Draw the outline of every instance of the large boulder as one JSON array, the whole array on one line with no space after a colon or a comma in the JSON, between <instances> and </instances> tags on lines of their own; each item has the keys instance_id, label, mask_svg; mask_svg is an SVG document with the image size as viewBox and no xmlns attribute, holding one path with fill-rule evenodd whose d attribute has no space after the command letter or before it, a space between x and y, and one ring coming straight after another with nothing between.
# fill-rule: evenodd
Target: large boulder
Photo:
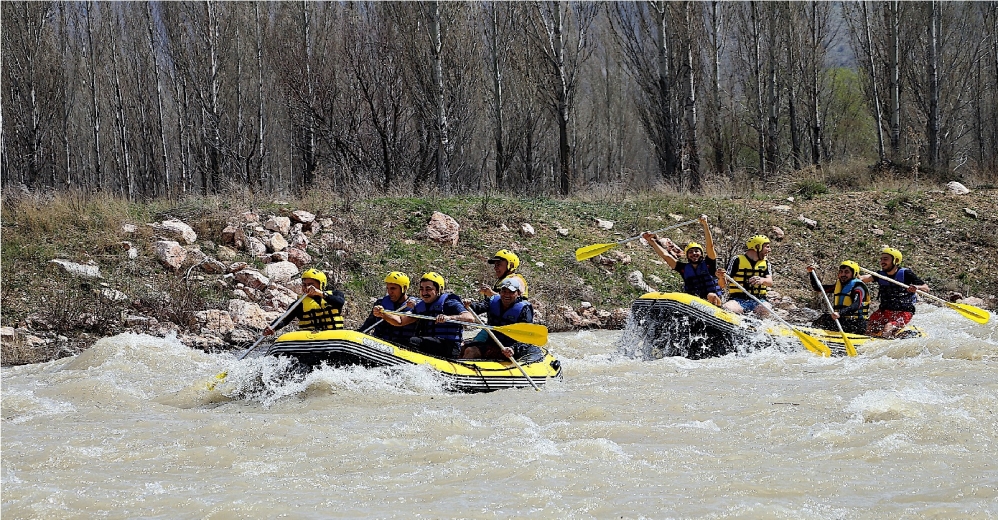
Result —
<instances>
[{"instance_id":1,"label":"large boulder","mask_svg":"<svg viewBox=\"0 0 998 520\"><path fill-rule=\"evenodd\" d=\"M312 256L302 249L296 248L291 248L287 250L288 256L288 261L294 264L300 269L305 268L303 267L312 263Z\"/></svg>"},{"instance_id":2,"label":"large boulder","mask_svg":"<svg viewBox=\"0 0 998 520\"><path fill-rule=\"evenodd\" d=\"M458 244L460 226L456 220L449 216L440 212L435 211L427 225L425 233L428 239L440 243L448 243L455 246Z\"/></svg>"},{"instance_id":3,"label":"large boulder","mask_svg":"<svg viewBox=\"0 0 998 520\"><path fill-rule=\"evenodd\" d=\"M289 281L300 273L297 264L287 261L280 261L268 264L264 267L263 274L265 276L275 283L281 283Z\"/></svg>"},{"instance_id":4,"label":"large boulder","mask_svg":"<svg viewBox=\"0 0 998 520\"><path fill-rule=\"evenodd\" d=\"M234 329L235 325L229 313L225 310L213 309L196 312L195 316L199 329L202 334L213 334L219 336L223 336L229 333Z\"/></svg>"},{"instance_id":5,"label":"large boulder","mask_svg":"<svg viewBox=\"0 0 998 520\"><path fill-rule=\"evenodd\" d=\"M268 314L258 305L254 303L238 299L231 299L229 302L229 307L228 311L233 323L237 325L242 325L262 330L267 327L278 314L274 313Z\"/></svg>"},{"instance_id":6,"label":"large boulder","mask_svg":"<svg viewBox=\"0 0 998 520\"><path fill-rule=\"evenodd\" d=\"M255 269L247 268L234 273L234 278L237 282L253 289L261 289L267 287L270 283L270 279Z\"/></svg>"},{"instance_id":7,"label":"large boulder","mask_svg":"<svg viewBox=\"0 0 998 520\"><path fill-rule=\"evenodd\" d=\"M162 240L154 243L154 253L157 259L165 266L175 271L180 269L187 257L187 252L177 241L170 241Z\"/></svg>"},{"instance_id":8,"label":"large boulder","mask_svg":"<svg viewBox=\"0 0 998 520\"><path fill-rule=\"evenodd\" d=\"M315 215L307 211L303 210L297 210L290 213L290 219L295 222L302 223L312 223L315 219Z\"/></svg>"},{"instance_id":9,"label":"large boulder","mask_svg":"<svg viewBox=\"0 0 998 520\"><path fill-rule=\"evenodd\" d=\"M90 278L103 278L100 272L99 266L93 265L80 264L66 260L60 259L53 259L48 263L59 268L68 274Z\"/></svg>"},{"instance_id":10,"label":"large boulder","mask_svg":"<svg viewBox=\"0 0 998 520\"><path fill-rule=\"evenodd\" d=\"M285 235L289 233L291 228L291 219L287 217L270 216L264 224L264 228L271 231Z\"/></svg>"},{"instance_id":11,"label":"large boulder","mask_svg":"<svg viewBox=\"0 0 998 520\"><path fill-rule=\"evenodd\" d=\"M281 233L273 233L270 237L263 239L266 245L268 250L272 252L280 252L285 250L288 246L288 242Z\"/></svg>"},{"instance_id":12,"label":"large boulder","mask_svg":"<svg viewBox=\"0 0 998 520\"><path fill-rule=\"evenodd\" d=\"M266 254L267 250L267 246L260 239L250 236L252 237L247 237L246 241L245 248L248 253L253 256L258 256Z\"/></svg>"},{"instance_id":13,"label":"large boulder","mask_svg":"<svg viewBox=\"0 0 998 520\"><path fill-rule=\"evenodd\" d=\"M182 221L174 219L170 219L159 223L152 223L148 225L156 232L166 238L184 242L186 244L193 244L197 239L197 235L191 227Z\"/></svg>"}]
</instances>

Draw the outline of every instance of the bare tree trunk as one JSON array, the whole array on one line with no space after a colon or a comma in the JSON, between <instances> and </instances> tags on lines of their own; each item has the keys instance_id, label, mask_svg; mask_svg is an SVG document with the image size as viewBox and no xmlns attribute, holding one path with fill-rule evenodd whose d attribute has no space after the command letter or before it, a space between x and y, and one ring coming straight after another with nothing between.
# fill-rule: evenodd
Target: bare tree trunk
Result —
<instances>
[{"instance_id":1,"label":"bare tree trunk","mask_svg":"<svg viewBox=\"0 0 998 520\"><path fill-rule=\"evenodd\" d=\"M900 103L901 86L900 81L900 4L899 0L891 0L889 4L891 40L890 58L891 66L890 74L891 106L890 143L892 160L896 161L900 150L900 114L901 110Z\"/></svg>"},{"instance_id":2,"label":"bare tree trunk","mask_svg":"<svg viewBox=\"0 0 998 520\"><path fill-rule=\"evenodd\" d=\"M86 9L87 27L87 37L91 94L92 124L94 155L95 153L93 168L95 179L95 184L93 188L98 189L103 186L102 171L102 152L100 142L100 138L101 116L98 95L96 67L97 67L93 34L93 18L92 14L93 6L93 2L89 1Z\"/></svg>"},{"instance_id":3,"label":"bare tree trunk","mask_svg":"<svg viewBox=\"0 0 998 520\"><path fill-rule=\"evenodd\" d=\"M554 4L555 11L551 24L552 48L559 84L557 91L556 111L559 130L559 154L561 167L560 186L561 195L566 196L571 192L572 172L570 168L570 154L568 134L568 87L565 66L564 33L564 15L561 1Z\"/></svg>"},{"instance_id":4,"label":"bare tree trunk","mask_svg":"<svg viewBox=\"0 0 998 520\"><path fill-rule=\"evenodd\" d=\"M929 162L934 169L940 167L939 106L938 55L939 19L939 8L936 1L932 0L927 7L929 11L928 22L927 74L929 82L929 109L927 121L927 134Z\"/></svg>"},{"instance_id":5,"label":"bare tree trunk","mask_svg":"<svg viewBox=\"0 0 998 520\"><path fill-rule=\"evenodd\" d=\"M303 0L302 8L303 54L305 67L308 108L304 130L305 134L304 138L305 146L304 154L303 187L308 188L313 184L315 171L317 166L316 159L316 143L314 110L315 98L315 87L313 79L311 66L312 58L312 48L309 4L308 0Z\"/></svg>"},{"instance_id":6,"label":"bare tree trunk","mask_svg":"<svg viewBox=\"0 0 998 520\"><path fill-rule=\"evenodd\" d=\"M820 167L822 161L821 152L824 147L823 140L823 123L820 108L820 94L822 63L824 59L824 53L822 47L822 41L824 37L822 27L823 21L818 19L818 2L810 2L811 14L809 22L810 28L810 48L811 52L809 82L810 89L811 149L811 163Z\"/></svg>"},{"instance_id":7,"label":"bare tree trunk","mask_svg":"<svg viewBox=\"0 0 998 520\"><path fill-rule=\"evenodd\" d=\"M878 147L878 155L880 163L883 163L886 159L885 147L882 128L883 118L878 85L877 80L878 78L871 31L868 6L869 2L866 0L859 2L862 8L865 46L865 52L870 72L872 96L872 103L874 109L877 133Z\"/></svg>"},{"instance_id":8,"label":"bare tree trunk","mask_svg":"<svg viewBox=\"0 0 998 520\"><path fill-rule=\"evenodd\" d=\"M760 26L757 2L750 2L751 28L753 70L756 90L756 116L758 167L760 175L765 179L767 171L767 166L765 149L766 141L766 115L763 100L763 92L764 82L761 59L761 43Z\"/></svg>"},{"instance_id":9,"label":"bare tree trunk","mask_svg":"<svg viewBox=\"0 0 998 520\"><path fill-rule=\"evenodd\" d=\"M430 4L431 21L430 26L431 50L436 107L437 144L436 157L436 184L445 194L450 192L450 175L448 165L448 152L450 145L449 141L447 113L445 101L445 88L443 76L442 49L442 41L440 17L440 3L435 1Z\"/></svg>"},{"instance_id":10,"label":"bare tree trunk","mask_svg":"<svg viewBox=\"0 0 998 520\"><path fill-rule=\"evenodd\" d=\"M777 4L767 4L768 54L767 106L766 151L767 172L775 172L778 155L779 111L779 80L777 72L777 21L775 16Z\"/></svg>"},{"instance_id":11,"label":"bare tree trunk","mask_svg":"<svg viewBox=\"0 0 998 520\"><path fill-rule=\"evenodd\" d=\"M164 192L167 197L172 197L171 171L166 138L163 103L163 88L158 59L158 54L155 44L155 38L151 8L151 2L146 2L146 13L147 29L149 37L149 48L151 56L153 60L153 67L155 74L157 97L157 109L159 124L159 139L162 150L163 172L163 184Z\"/></svg>"},{"instance_id":12,"label":"bare tree trunk","mask_svg":"<svg viewBox=\"0 0 998 520\"><path fill-rule=\"evenodd\" d=\"M695 192L702 191L700 165L700 155L696 133L697 127L696 92L697 88L696 81L696 73L698 62L694 57L700 46L695 44L694 39L695 27L698 26L695 20L691 2L687 1L683 4L686 24L685 45L685 52L687 75L685 83L687 88L685 103L685 153L688 158L687 166L689 172L690 188Z\"/></svg>"},{"instance_id":13,"label":"bare tree trunk","mask_svg":"<svg viewBox=\"0 0 998 520\"><path fill-rule=\"evenodd\" d=\"M255 175L254 181L251 185L255 190L260 188L263 183L263 166L266 153L265 128L265 100L263 68L263 37L260 22L261 18L259 8L261 2L254 2L254 9L256 29L256 58L258 77L258 111L257 115L258 119L258 132L257 139L259 148Z\"/></svg>"},{"instance_id":14,"label":"bare tree trunk","mask_svg":"<svg viewBox=\"0 0 998 520\"><path fill-rule=\"evenodd\" d=\"M798 18L795 5L791 4L786 7L786 16L787 40L786 44L787 54L787 97L788 118L790 123L791 155L793 169L798 170L801 166L801 144L799 124L799 117L797 113L797 99L798 83L797 64L803 57L795 53L800 39L795 28ZM815 60L812 53L811 61Z\"/></svg>"},{"instance_id":15,"label":"bare tree trunk","mask_svg":"<svg viewBox=\"0 0 998 520\"><path fill-rule=\"evenodd\" d=\"M671 89L672 81L670 66L668 11L668 2L662 1L657 1L651 4L657 15L656 23L656 50L659 94L658 105L661 116L659 124L660 128L667 129L662 139L664 166L662 171L666 180L674 183L678 163L677 154L675 149L674 118L672 111L672 93Z\"/></svg>"},{"instance_id":16,"label":"bare tree trunk","mask_svg":"<svg viewBox=\"0 0 998 520\"><path fill-rule=\"evenodd\" d=\"M711 126L713 131L714 162L718 172L724 172L727 168L725 158L725 146L723 138L721 119L723 111L723 105L721 101L720 62L724 38L721 33L723 29L723 18L719 8L720 1L714 0L711 3L711 28L712 78L712 102L714 113Z\"/></svg>"},{"instance_id":17,"label":"bare tree trunk","mask_svg":"<svg viewBox=\"0 0 998 520\"><path fill-rule=\"evenodd\" d=\"M205 10L208 35L207 42L209 47L208 52L210 61L209 102L207 113L207 117L203 117L203 128L208 132L207 169L210 176L210 189L215 193L221 186L222 169L220 125L221 116L219 102L220 80L220 68L218 46L220 39L219 19L216 1L208 0L205 3ZM206 181L204 185L206 196L208 185Z\"/></svg>"},{"instance_id":18,"label":"bare tree trunk","mask_svg":"<svg viewBox=\"0 0 998 520\"><path fill-rule=\"evenodd\" d=\"M511 153L506 147L505 108L505 97L503 70L504 57L509 53L509 41L505 37L500 41L500 30L506 28L506 23L500 26L499 19L499 6L504 4L494 2L488 7L487 20L488 51L492 84L491 103L493 122L492 128L495 151L495 184L500 191L507 188L507 170L510 164Z\"/></svg>"},{"instance_id":19,"label":"bare tree trunk","mask_svg":"<svg viewBox=\"0 0 998 520\"><path fill-rule=\"evenodd\" d=\"M115 94L115 111L121 150L120 156L123 161L125 191L128 201L135 200L135 182L134 173L131 166L131 157L129 149L127 122L119 72L119 56L116 31L113 27L109 34L109 38L111 42L113 76L113 82Z\"/></svg>"}]
</instances>

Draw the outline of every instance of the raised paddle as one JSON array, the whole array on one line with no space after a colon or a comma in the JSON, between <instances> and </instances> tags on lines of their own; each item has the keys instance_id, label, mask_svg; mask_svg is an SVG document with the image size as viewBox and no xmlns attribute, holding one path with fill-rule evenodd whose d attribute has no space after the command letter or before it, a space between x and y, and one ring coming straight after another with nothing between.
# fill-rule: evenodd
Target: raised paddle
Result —
<instances>
[{"instance_id":1,"label":"raised paddle","mask_svg":"<svg viewBox=\"0 0 998 520\"><path fill-rule=\"evenodd\" d=\"M444 320L447 322L460 324L499 332L504 334L515 341L541 346L547 343L548 332L545 326L529 323L516 323L508 325L498 326L492 326L473 323L456 320ZM437 317L383 310L382 313L435 321Z\"/></svg>"},{"instance_id":2,"label":"raised paddle","mask_svg":"<svg viewBox=\"0 0 998 520\"><path fill-rule=\"evenodd\" d=\"M950 302L920 290L916 289L916 293L924 297L937 301L958 312L965 317L982 325L989 322L991 315L989 311L970 305ZM905 288L912 287L901 282L889 277L884 276L878 273L865 268L860 267L861 270L877 278L885 280Z\"/></svg>"},{"instance_id":3,"label":"raised paddle","mask_svg":"<svg viewBox=\"0 0 998 520\"><path fill-rule=\"evenodd\" d=\"M615 247L641 238L641 234L627 239L612 243L595 244L578 248L575 253L577 261L583 261L592 258L610 250ZM650 232L655 234L698 222L700 219L694 219L676 224L668 227Z\"/></svg>"},{"instance_id":4,"label":"raised paddle","mask_svg":"<svg viewBox=\"0 0 998 520\"><path fill-rule=\"evenodd\" d=\"M539 387L534 382L527 374L523 368L515 359L512 355L505 356L519 369L522 374L536 391L540 391ZM504 347L501 342L490 329L485 329L485 330L494 342L499 346L500 350L504 352L505 355ZM484 325L479 315L472 310L472 313L478 323Z\"/></svg>"},{"instance_id":5,"label":"raised paddle","mask_svg":"<svg viewBox=\"0 0 998 520\"><path fill-rule=\"evenodd\" d=\"M269 324L268 328L272 328L282 321L301 304L307 295L308 293L304 294L281 315ZM223 371L215 376L214 380L207 383L206 386L209 391L213 390L217 384L227 377L227 371ZM239 361L247 357L262 341L266 337L262 332L260 337L253 343L249 349L238 358Z\"/></svg>"},{"instance_id":6,"label":"raised paddle","mask_svg":"<svg viewBox=\"0 0 998 520\"><path fill-rule=\"evenodd\" d=\"M834 321L840 333L844 343L846 351L848 356L852 357L857 355L856 349L852 343L848 338L841 325L840 321L836 318ZM811 271L810 273L821 290L827 309L830 314L835 313L834 309L827 295L822 287L821 282L814 271Z\"/></svg>"},{"instance_id":7,"label":"raised paddle","mask_svg":"<svg viewBox=\"0 0 998 520\"><path fill-rule=\"evenodd\" d=\"M790 328L806 348L814 353L828 358L831 354L830 348L813 337L808 335L794 327L778 316L775 311L769 313L786 327ZM737 282L733 279L729 275L725 274L725 278L758 304L763 305L761 301L749 292Z\"/></svg>"}]
</instances>

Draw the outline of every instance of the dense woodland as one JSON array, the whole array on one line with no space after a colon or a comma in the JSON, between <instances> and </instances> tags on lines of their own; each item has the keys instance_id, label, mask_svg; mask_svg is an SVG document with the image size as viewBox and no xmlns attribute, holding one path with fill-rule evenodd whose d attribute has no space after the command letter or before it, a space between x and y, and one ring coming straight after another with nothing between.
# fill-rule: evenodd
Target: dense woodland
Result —
<instances>
[{"instance_id":1,"label":"dense woodland","mask_svg":"<svg viewBox=\"0 0 998 520\"><path fill-rule=\"evenodd\" d=\"M973 171L991 178L998 169L998 4L991 2L417 2L41 2L2 2L2 185L4 189L103 191L132 199L218 193L235 186L285 193L313 187L338 193L480 192L565 195L596 185L636 190L659 184L694 191L717 178L767 181L776 174L853 160L888 169L956 177Z\"/></svg>"}]
</instances>

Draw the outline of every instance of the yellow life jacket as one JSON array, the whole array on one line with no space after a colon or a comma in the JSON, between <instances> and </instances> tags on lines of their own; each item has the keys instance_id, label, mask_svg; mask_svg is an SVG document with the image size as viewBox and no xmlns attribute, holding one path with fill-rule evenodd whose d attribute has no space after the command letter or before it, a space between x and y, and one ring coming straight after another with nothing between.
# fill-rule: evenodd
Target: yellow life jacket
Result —
<instances>
[{"instance_id":1,"label":"yellow life jacket","mask_svg":"<svg viewBox=\"0 0 998 520\"><path fill-rule=\"evenodd\" d=\"M515 273L510 273L501 279L497 280L492 289L498 294L503 281L511 277L515 277L519 279L523 286L523 290L521 295L524 299L528 297L528 288L527 283L525 279L522 275Z\"/></svg>"},{"instance_id":2,"label":"yellow life jacket","mask_svg":"<svg viewBox=\"0 0 998 520\"><path fill-rule=\"evenodd\" d=\"M833 308L837 311L849 307L853 302L851 294L856 286L862 286L865 294L865 298L860 307L857 314L841 315L839 319L866 319L869 315L869 309L871 301L870 291L863 282L855 278L848 282L844 287L840 280L836 282L833 293L834 298L833 302Z\"/></svg>"},{"instance_id":3,"label":"yellow life jacket","mask_svg":"<svg viewBox=\"0 0 998 520\"><path fill-rule=\"evenodd\" d=\"M327 303L323 297L318 298L308 297L302 303L302 313L298 321L299 328L307 330L322 330L343 329L344 325L343 318L339 308L335 308L331 305Z\"/></svg>"},{"instance_id":4,"label":"yellow life jacket","mask_svg":"<svg viewBox=\"0 0 998 520\"><path fill-rule=\"evenodd\" d=\"M737 265L734 270L729 276L758 298L764 298L767 293L767 288L761 285L753 286L748 284L748 280L753 276L766 277L767 265L766 259L761 259L757 262L753 263L746 255L740 255L736 257ZM744 293L732 283L728 287L729 296L736 296Z\"/></svg>"}]
</instances>

